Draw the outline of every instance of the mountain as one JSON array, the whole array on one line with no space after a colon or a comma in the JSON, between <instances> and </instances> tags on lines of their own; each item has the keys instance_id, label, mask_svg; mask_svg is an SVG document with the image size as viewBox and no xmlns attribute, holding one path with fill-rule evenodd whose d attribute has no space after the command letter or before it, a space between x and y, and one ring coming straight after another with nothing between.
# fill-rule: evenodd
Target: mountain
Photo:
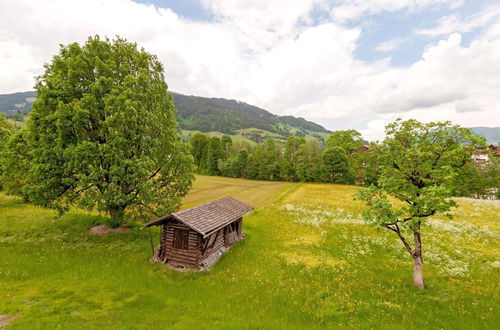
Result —
<instances>
[{"instance_id":1,"label":"mountain","mask_svg":"<svg viewBox=\"0 0 500 330\"><path fill-rule=\"evenodd\" d=\"M322 139L331 132L319 125L299 117L275 115L263 109L239 101L220 98L210 98L194 96L189 96L177 93L172 93L177 112L177 118L180 128L185 131L216 132L233 135L242 135L259 143L264 137L269 136L285 138L290 135L313 136ZM0 95L0 111L8 115L18 112L29 112L36 97L36 91L24 92Z\"/></svg>"},{"instance_id":2,"label":"mountain","mask_svg":"<svg viewBox=\"0 0 500 330\"><path fill-rule=\"evenodd\" d=\"M29 91L27 92L21 92L9 94L0 94L0 112L8 115L17 111L26 112L30 111L32 107L32 103L36 100L36 91Z\"/></svg>"},{"instance_id":3,"label":"mountain","mask_svg":"<svg viewBox=\"0 0 500 330\"><path fill-rule=\"evenodd\" d=\"M499 141L500 141L500 127L471 127L471 130L477 134L482 136L486 138L488 143L493 143Z\"/></svg>"}]
</instances>

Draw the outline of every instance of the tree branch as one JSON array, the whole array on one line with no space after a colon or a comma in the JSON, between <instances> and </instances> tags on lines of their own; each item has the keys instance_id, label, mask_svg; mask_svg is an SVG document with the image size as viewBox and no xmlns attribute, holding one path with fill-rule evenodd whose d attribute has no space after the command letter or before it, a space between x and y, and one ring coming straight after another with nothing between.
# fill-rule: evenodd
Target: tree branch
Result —
<instances>
[{"instance_id":1,"label":"tree branch","mask_svg":"<svg viewBox=\"0 0 500 330\"><path fill-rule=\"evenodd\" d=\"M395 225L391 227L391 225L385 225L385 227L395 232L398 236L402 242L412 258L413 258L413 252L410 245L408 243L405 238L402 234L398 225L396 223Z\"/></svg>"},{"instance_id":2,"label":"tree branch","mask_svg":"<svg viewBox=\"0 0 500 330\"><path fill-rule=\"evenodd\" d=\"M148 179L149 180L155 177L164 166L172 159L172 155L170 155L166 161L154 172L152 173Z\"/></svg>"}]
</instances>

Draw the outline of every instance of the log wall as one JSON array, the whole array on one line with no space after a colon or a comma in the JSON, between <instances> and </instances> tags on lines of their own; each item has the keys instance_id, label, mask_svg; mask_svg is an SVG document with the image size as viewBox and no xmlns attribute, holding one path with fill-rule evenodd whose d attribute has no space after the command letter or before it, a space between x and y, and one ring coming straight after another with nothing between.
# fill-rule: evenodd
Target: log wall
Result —
<instances>
[{"instance_id":1,"label":"log wall","mask_svg":"<svg viewBox=\"0 0 500 330\"><path fill-rule=\"evenodd\" d=\"M199 260L200 252L198 243L199 241L199 234L183 224L170 224L166 226L163 226L160 246L157 253L159 261L174 266L174 267L197 268ZM174 247L174 229L185 230L189 232L188 249L179 249Z\"/></svg>"},{"instance_id":2,"label":"log wall","mask_svg":"<svg viewBox=\"0 0 500 330\"><path fill-rule=\"evenodd\" d=\"M205 238L203 236L181 223L171 223L163 226L160 239L160 246L156 249L154 260L177 267L197 269L208 268L213 265L228 248L234 243L243 238L242 227L242 218L237 220L236 230L228 230L227 226L218 230L218 231ZM174 247L174 230L176 229L189 231L188 245L188 249L179 249Z\"/></svg>"}]
</instances>

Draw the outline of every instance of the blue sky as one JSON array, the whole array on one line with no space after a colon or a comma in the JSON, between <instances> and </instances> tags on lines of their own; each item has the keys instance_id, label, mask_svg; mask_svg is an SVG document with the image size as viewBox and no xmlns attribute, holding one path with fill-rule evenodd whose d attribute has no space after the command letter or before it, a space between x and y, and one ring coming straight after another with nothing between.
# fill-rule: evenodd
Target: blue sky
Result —
<instances>
[{"instance_id":1,"label":"blue sky","mask_svg":"<svg viewBox=\"0 0 500 330\"><path fill-rule=\"evenodd\" d=\"M489 0L249 0L89 0L82 2L59 0L19 0L0 2L0 94L33 89L34 77L43 71L43 66L58 50L58 45L73 42L84 42L89 35L120 36L135 42L157 56L164 64L167 83L170 89L185 94L236 99L261 107L276 114L300 116L318 122L330 130L356 128L368 139L382 138L385 125L396 118L413 118L424 121L450 120L464 126L500 126L500 2Z\"/></svg>"},{"instance_id":2,"label":"blue sky","mask_svg":"<svg viewBox=\"0 0 500 330\"><path fill-rule=\"evenodd\" d=\"M157 0L153 1L143 0L139 0L135 2L148 4L152 4L159 8L167 8L171 9L179 15L191 20L200 21L210 21L214 19L214 15L202 5L201 1L197 0Z\"/></svg>"}]
</instances>

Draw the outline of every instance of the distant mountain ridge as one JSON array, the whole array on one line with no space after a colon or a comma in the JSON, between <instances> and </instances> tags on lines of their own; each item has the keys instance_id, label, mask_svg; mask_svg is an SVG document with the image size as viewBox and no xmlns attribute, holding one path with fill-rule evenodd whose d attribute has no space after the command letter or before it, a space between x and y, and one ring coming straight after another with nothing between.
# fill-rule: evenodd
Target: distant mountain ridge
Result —
<instances>
[{"instance_id":1,"label":"distant mountain ridge","mask_svg":"<svg viewBox=\"0 0 500 330\"><path fill-rule=\"evenodd\" d=\"M176 93L173 93L174 101L177 111L177 116L182 129L191 130L199 130L204 132L217 131L224 133L233 134L237 129L256 128L280 134L286 133L288 126L310 131L329 134L330 132L323 127L315 123L308 121L303 118L290 116L278 116L258 107L234 100L219 98L210 98L194 96L188 96Z\"/></svg>"},{"instance_id":2,"label":"distant mountain ridge","mask_svg":"<svg viewBox=\"0 0 500 330\"><path fill-rule=\"evenodd\" d=\"M239 101L220 98L210 98L172 93L177 112L177 118L180 128L184 130L207 132L215 131L227 134L238 134L238 130L254 128L270 132L281 136L296 135L315 135L315 133L326 134L331 132L320 125L300 117L275 115L263 109ZM7 114L18 111L29 112L36 97L36 91L24 92L0 95L0 112Z\"/></svg>"},{"instance_id":3,"label":"distant mountain ridge","mask_svg":"<svg viewBox=\"0 0 500 330\"><path fill-rule=\"evenodd\" d=\"M499 141L500 141L500 127L471 127L472 131L479 135L480 135L486 138L488 143L493 143Z\"/></svg>"},{"instance_id":4,"label":"distant mountain ridge","mask_svg":"<svg viewBox=\"0 0 500 330\"><path fill-rule=\"evenodd\" d=\"M180 128L185 131L220 132L226 134L239 134L255 141L260 141L263 135L278 137L285 137L289 135L311 135L323 140L330 132L322 126L299 117L275 115L263 109L239 101L220 98L210 98L195 96L189 96L177 93L172 93L177 111L177 118ZM29 112L36 97L36 91L28 91L9 94L0 94L0 111L8 115L17 111ZM471 127L472 131L486 138L489 144L500 141L500 127ZM264 133L261 131L270 132L270 134Z\"/></svg>"},{"instance_id":5,"label":"distant mountain ridge","mask_svg":"<svg viewBox=\"0 0 500 330\"><path fill-rule=\"evenodd\" d=\"M33 103L36 98L36 91L28 91L26 92L20 92L8 94L0 94L0 113L9 114L17 111L26 112L30 111Z\"/></svg>"}]
</instances>

